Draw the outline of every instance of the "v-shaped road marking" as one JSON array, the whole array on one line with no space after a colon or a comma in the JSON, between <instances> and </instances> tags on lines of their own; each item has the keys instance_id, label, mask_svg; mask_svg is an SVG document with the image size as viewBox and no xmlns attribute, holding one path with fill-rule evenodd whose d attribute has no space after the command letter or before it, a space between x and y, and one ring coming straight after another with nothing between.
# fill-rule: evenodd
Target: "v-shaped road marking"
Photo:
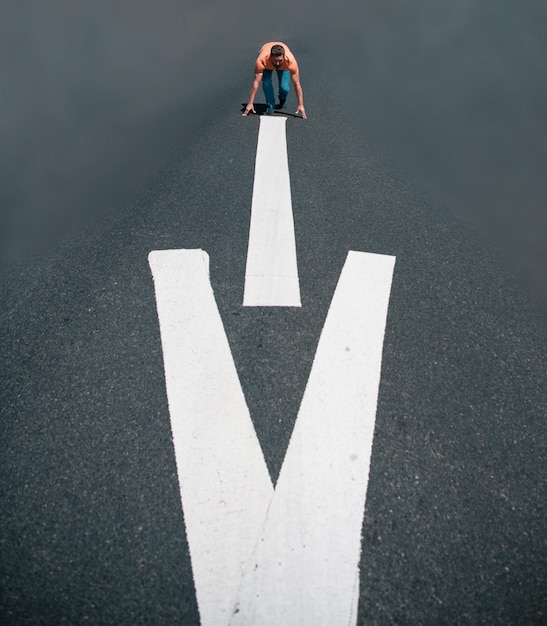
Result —
<instances>
[{"instance_id":1,"label":"v-shaped road marking","mask_svg":"<svg viewBox=\"0 0 547 626\"><path fill-rule=\"evenodd\" d=\"M384 335L395 257L357 252L349 253L329 309L284 463L274 490L248 410L209 279L207 254L200 250L152 251L149 260L154 279L164 361L167 394L182 503L201 621L204 626L247 625L347 625L356 624L361 536L376 411Z\"/></svg>"}]
</instances>

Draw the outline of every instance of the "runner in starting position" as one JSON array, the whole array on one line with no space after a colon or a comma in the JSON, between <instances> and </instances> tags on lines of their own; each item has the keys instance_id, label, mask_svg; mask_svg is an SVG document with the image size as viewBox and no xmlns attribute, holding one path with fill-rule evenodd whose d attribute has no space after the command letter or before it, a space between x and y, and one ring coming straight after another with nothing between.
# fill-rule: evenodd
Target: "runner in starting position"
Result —
<instances>
[{"instance_id":1,"label":"runner in starting position","mask_svg":"<svg viewBox=\"0 0 547 626\"><path fill-rule=\"evenodd\" d=\"M286 45L280 42L270 42L263 45L255 65L255 73L254 80L243 116L247 116L251 111L255 114L254 101L260 82L262 83L267 105L266 114L271 115L275 109L283 109L290 87L290 80L292 80L298 101L298 106L296 114L301 113L303 118L307 119L303 101L303 92L300 84L298 64L294 56ZM279 79L279 104L275 106L275 98L272 80L272 73L275 68Z\"/></svg>"}]
</instances>

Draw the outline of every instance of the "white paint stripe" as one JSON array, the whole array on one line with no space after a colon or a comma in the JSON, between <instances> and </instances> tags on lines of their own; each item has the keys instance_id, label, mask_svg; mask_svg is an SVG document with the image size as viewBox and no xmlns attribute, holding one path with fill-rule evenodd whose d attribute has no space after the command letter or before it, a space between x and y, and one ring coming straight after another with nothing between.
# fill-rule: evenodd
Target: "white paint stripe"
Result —
<instances>
[{"instance_id":1,"label":"white paint stripe","mask_svg":"<svg viewBox=\"0 0 547 626\"><path fill-rule=\"evenodd\" d=\"M338 284L322 333L295 427L260 541L245 574L232 624L261 625L337 625L356 624L361 534L373 438L386 318L395 258L389 256L350 252Z\"/></svg>"},{"instance_id":2,"label":"white paint stripe","mask_svg":"<svg viewBox=\"0 0 547 626\"><path fill-rule=\"evenodd\" d=\"M380 375L383 339L395 257L350 252L333 298L275 494L246 405L208 277L207 256L201 251L179 251L152 252L149 257L154 278L164 357L167 390L182 501L202 625L207 626L234 624L299 624L356 624L359 592L360 536L365 502Z\"/></svg>"},{"instance_id":3,"label":"white paint stripe","mask_svg":"<svg viewBox=\"0 0 547 626\"><path fill-rule=\"evenodd\" d=\"M272 496L273 488L242 391L208 276L208 256L200 250L151 251L149 261L154 278L164 360L167 393L180 489L201 622L205 626L227 623L244 564L248 561Z\"/></svg>"},{"instance_id":4,"label":"white paint stripe","mask_svg":"<svg viewBox=\"0 0 547 626\"><path fill-rule=\"evenodd\" d=\"M252 201L249 240L243 306L301 306L297 264L293 216L292 209L285 126L286 117L261 117L259 130Z\"/></svg>"}]
</instances>

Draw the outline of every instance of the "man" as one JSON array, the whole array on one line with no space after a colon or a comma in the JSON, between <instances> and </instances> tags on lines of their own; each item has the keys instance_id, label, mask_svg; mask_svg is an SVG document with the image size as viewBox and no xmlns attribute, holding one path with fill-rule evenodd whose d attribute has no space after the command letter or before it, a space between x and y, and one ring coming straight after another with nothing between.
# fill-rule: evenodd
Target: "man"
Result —
<instances>
[{"instance_id":1,"label":"man","mask_svg":"<svg viewBox=\"0 0 547 626\"><path fill-rule=\"evenodd\" d=\"M263 45L255 65L255 72L254 81L250 92L249 101L242 116L247 116L251 111L255 114L254 99L261 81L263 86L267 107L266 114L271 115L275 109L283 109L290 87L290 80L292 80L298 101L298 107L296 114L301 113L303 118L307 119L303 101L303 92L300 84L298 64L294 56L286 45L280 42L270 42ZM272 78L273 71L275 69L279 79L279 104L275 106L275 99Z\"/></svg>"}]
</instances>

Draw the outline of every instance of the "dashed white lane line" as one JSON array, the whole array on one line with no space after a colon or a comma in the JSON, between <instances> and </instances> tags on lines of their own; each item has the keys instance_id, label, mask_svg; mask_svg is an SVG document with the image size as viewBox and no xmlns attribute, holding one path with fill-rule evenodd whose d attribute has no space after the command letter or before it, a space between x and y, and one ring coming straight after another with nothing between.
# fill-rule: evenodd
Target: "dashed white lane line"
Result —
<instances>
[{"instance_id":1,"label":"dashed white lane line","mask_svg":"<svg viewBox=\"0 0 547 626\"><path fill-rule=\"evenodd\" d=\"M176 251L151 252L150 263L154 278L164 358L167 391L183 508L202 625L209 626L232 624L291 625L356 623L361 535L380 377L383 340L395 257L350 251L326 320L284 464L274 492L242 392L208 277L207 256L201 251Z\"/></svg>"},{"instance_id":2,"label":"dashed white lane line","mask_svg":"<svg viewBox=\"0 0 547 626\"><path fill-rule=\"evenodd\" d=\"M284 306L301 307L290 184L286 138L286 117L260 117L260 122L256 157L244 294L243 306Z\"/></svg>"}]
</instances>

